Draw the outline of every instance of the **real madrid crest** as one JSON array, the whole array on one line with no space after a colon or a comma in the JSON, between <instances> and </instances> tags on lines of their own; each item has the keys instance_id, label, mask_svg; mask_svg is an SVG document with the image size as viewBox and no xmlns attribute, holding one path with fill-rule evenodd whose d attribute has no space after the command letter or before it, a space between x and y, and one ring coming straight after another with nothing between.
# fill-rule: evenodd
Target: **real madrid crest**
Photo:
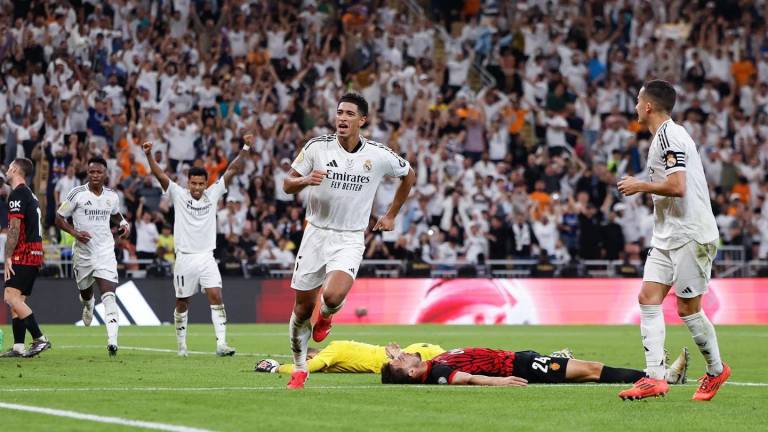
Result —
<instances>
[{"instance_id":1,"label":"real madrid crest","mask_svg":"<svg viewBox=\"0 0 768 432\"><path fill-rule=\"evenodd\" d=\"M372 161L370 160L365 160L364 164L363 165L364 169L366 172L370 172L372 169Z\"/></svg>"},{"instance_id":2,"label":"real madrid crest","mask_svg":"<svg viewBox=\"0 0 768 432\"><path fill-rule=\"evenodd\" d=\"M665 161L665 166L668 168L674 167L677 163L677 158L676 154L672 151L668 151L664 157Z\"/></svg>"}]
</instances>

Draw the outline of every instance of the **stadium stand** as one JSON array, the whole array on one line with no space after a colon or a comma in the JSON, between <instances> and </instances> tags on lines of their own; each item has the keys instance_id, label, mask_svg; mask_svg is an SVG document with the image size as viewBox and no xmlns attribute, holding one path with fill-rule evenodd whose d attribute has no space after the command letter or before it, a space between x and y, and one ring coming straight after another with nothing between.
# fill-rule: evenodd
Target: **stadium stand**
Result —
<instances>
[{"instance_id":1,"label":"stadium stand","mask_svg":"<svg viewBox=\"0 0 768 432\"><path fill-rule=\"evenodd\" d=\"M147 140L155 141L155 158L182 186L190 166L204 166L213 182L235 155L245 131L258 135L245 171L233 181L218 214L218 259L233 272L279 277L288 274L302 235L304 195L290 196L281 190L292 160L309 137L332 132L337 97L348 89L363 93L372 107L365 135L388 145L410 161L419 179L392 232L368 235L366 257L371 275L507 275L635 275L648 245L653 224L652 203L647 195L624 200L616 191L616 180L625 175L643 176L650 135L634 121L635 97L645 78L656 77L675 82L679 95L674 117L696 140L703 159L723 244L718 270L734 276L765 272L768 253L768 147L768 42L765 37L766 2L690 1L356 1L34 0L29 2L0 0L0 150L4 166L21 154L35 161L34 189L42 204L48 258L62 256L54 272L64 274L71 240L53 227L53 215L62 195L85 180L85 160L96 154L108 159L111 186L119 191L123 211L135 225L131 240L120 243L125 268L137 274L167 272L173 256L169 203L149 173L140 145ZM388 181L379 190L373 214L383 214L396 185ZM0 222L7 227L7 205L1 203ZM0 201L10 192L3 180Z\"/></svg>"}]
</instances>

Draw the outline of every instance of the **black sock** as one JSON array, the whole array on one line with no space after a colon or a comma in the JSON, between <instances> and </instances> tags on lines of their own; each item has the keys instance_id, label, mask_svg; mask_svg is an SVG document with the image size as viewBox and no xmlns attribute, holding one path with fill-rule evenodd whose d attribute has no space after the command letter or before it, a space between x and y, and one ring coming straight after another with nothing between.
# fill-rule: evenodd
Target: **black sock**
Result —
<instances>
[{"instance_id":1,"label":"black sock","mask_svg":"<svg viewBox=\"0 0 768 432\"><path fill-rule=\"evenodd\" d=\"M23 320L26 327L29 331L33 338L34 339L38 339L43 336L43 335L35 318L34 319L34 314L31 314Z\"/></svg>"},{"instance_id":2,"label":"black sock","mask_svg":"<svg viewBox=\"0 0 768 432\"><path fill-rule=\"evenodd\" d=\"M633 383L647 375L644 371L631 369L619 368L615 368L604 365L599 380L602 383Z\"/></svg>"},{"instance_id":3,"label":"black sock","mask_svg":"<svg viewBox=\"0 0 768 432\"><path fill-rule=\"evenodd\" d=\"M25 325L24 320L17 318L12 318L12 328L14 339L14 344L24 344L25 340L25 335L26 329Z\"/></svg>"}]
</instances>

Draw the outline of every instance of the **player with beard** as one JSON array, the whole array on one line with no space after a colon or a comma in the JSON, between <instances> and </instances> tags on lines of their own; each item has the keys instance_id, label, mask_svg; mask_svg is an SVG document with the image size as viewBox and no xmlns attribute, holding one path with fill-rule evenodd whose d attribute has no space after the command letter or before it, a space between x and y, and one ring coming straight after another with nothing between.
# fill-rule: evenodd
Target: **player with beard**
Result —
<instances>
[{"instance_id":1,"label":"player with beard","mask_svg":"<svg viewBox=\"0 0 768 432\"><path fill-rule=\"evenodd\" d=\"M631 383L645 376L645 372L641 370L611 367L595 361L587 361L564 357L546 356L533 351L510 351L486 348L463 348L448 351L430 360L424 361L418 354L399 351L388 353L392 359L381 368L382 384L443 384L499 386L524 386L530 383L554 384L572 382ZM684 383L686 378L688 354L684 348L680 355L666 372L666 380L670 383Z\"/></svg>"},{"instance_id":2,"label":"player with beard","mask_svg":"<svg viewBox=\"0 0 768 432\"><path fill-rule=\"evenodd\" d=\"M26 298L30 296L44 256L42 245L39 201L26 183L26 178L32 174L34 164L27 158L18 158L10 164L6 176L12 189L8 199L8 212L9 224L5 249L5 258L4 277L5 281L4 300L11 308L14 343L10 350L0 355L5 358L20 357L33 357L52 346L41 331L32 310L26 303ZM25 349L25 334L28 329L34 340L27 351Z\"/></svg>"}]
</instances>

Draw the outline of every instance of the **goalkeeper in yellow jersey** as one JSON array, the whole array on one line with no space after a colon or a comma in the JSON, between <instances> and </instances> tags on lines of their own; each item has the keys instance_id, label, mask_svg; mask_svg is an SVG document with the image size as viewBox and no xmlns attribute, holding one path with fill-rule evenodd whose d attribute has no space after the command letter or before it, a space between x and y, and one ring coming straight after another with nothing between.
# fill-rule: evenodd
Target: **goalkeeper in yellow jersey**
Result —
<instances>
[{"instance_id":1,"label":"goalkeeper in yellow jersey","mask_svg":"<svg viewBox=\"0 0 768 432\"><path fill-rule=\"evenodd\" d=\"M307 357L308 361L307 365L310 373L318 372L337 373L380 373L382 366L393 357L389 354L400 348L395 344L390 344L385 347L352 341L333 341L326 348L318 349L309 348ZM429 360L446 351L441 346L424 343L416 343L406 347L401 351L414 354L419 354L422 359ZM275 359L265 359L256 363L255 372L264 372L289 374L293 372L293 364L280 365Z\"/></svg>"}]
</instances>

